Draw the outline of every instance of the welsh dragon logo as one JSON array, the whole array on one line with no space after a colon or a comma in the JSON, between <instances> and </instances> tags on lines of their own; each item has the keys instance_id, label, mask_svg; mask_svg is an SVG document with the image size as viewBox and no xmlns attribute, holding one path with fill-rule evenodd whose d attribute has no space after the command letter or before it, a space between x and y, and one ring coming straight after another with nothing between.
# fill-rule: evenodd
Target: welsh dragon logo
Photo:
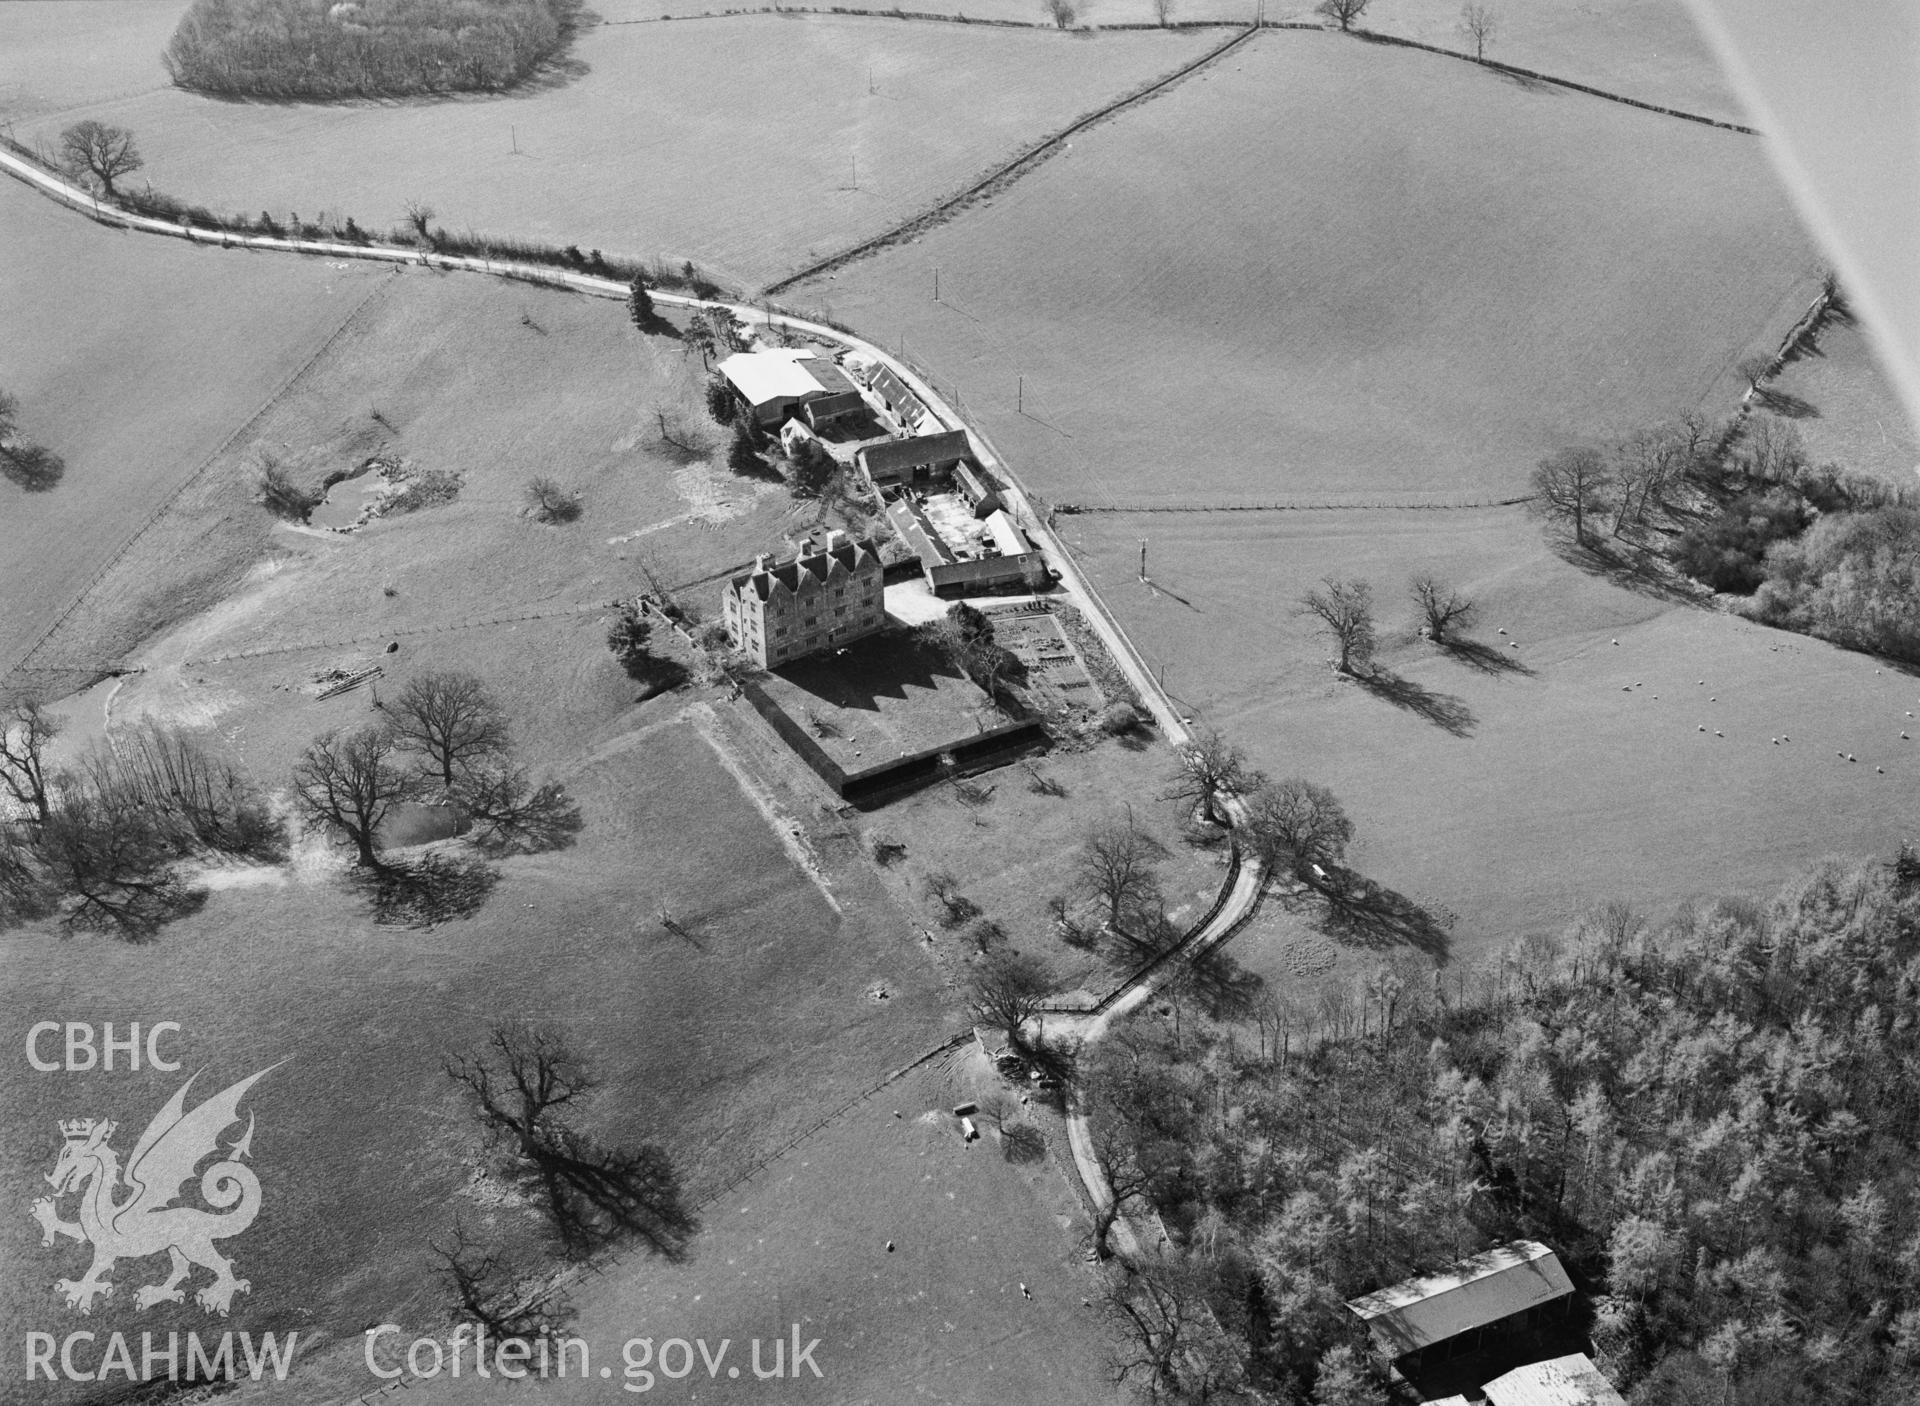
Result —
<instances>
[{"instance_id":1,"label":"welsh dragon logo","mask_svg":"<svg viewBox=\"0 0 1920 1406\"><path fill-rule=\"evenodd\" d=\"M198 1265L216 1277L195 1293L195 1303L211 1314L227 1316L235 1294L250 1289L250 1282L234 1276L233 1263L214 1248L214 1241L238 1235L252 1225L261 1204L261 1185L248 1165L254 1121L249 1113L245 1133L224 1150L217 1145L221 1135L239 1120L239 1100L270 1068L242 1080L187 1111L186 1096L197 1074L188 1079L149 1123L132 1150L123 1175L117 1151L108 1144L118 1124L95 1118L64 1120L58 1126L64 1142L48 1181L55 1193L35 1200L31 1213L43 1230L43 1246L53 1246L57 1235L92 1244L94 1260L82 1279L59 1279L53 1285L80 1314L91 1313L96 1298L111 1297L115 1288L106 1277L119 1259L143 1259L165 1252L171 1260L167 1279L138 1288L134 1304L142 1311L162 1302L184 1303L184 1283ZM198 1175L200 1196L223 1215L194 1206L172 1204L208 1155L218 1159ZM79 1195L78 1220L61 1219L58 1202L69 1194Z\"/></svg>"}]
</instances>

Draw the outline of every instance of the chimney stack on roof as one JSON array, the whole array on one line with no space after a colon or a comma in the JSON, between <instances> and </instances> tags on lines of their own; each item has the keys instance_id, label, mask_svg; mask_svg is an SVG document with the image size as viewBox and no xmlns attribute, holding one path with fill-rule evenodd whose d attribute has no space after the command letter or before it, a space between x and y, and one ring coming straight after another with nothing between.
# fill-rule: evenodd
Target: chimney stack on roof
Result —
<instances>
[{"instance_id":1,"label":"chimney stack on roof","mask_svg":"<svg viewBox=\"0 0 1920 1406\"><path fill-rule=\"evenodd\" d=\"M832 551L846 544L847 539L846 535L841 529L835 528L827 532L825 550Z\"/></svg>"},{"instance_id":2,"label":"chimney stack on roof","mask_svg":"<svg viewBox=\"0 0 1920 1406\"><path fill-rule=\"evenodd\" d=\"M754 569L755 573L763 573L768 570L769 560L769 555L765 553L760 553L755 557Z\"/></svg>"}]
</instances>

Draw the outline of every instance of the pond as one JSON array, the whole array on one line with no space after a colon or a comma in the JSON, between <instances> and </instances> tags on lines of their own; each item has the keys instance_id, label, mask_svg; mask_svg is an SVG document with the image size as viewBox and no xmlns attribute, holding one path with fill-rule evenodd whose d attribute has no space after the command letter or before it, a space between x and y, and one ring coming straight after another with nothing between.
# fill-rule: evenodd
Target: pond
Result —
<instances>
[{"instance_id":1,"label":"pond","mask_svg":"<svg viewBox=\"0 0 1920 1406\"><path fill-rule=\"evenodd\" d=\"M340 532L352 531L370 518L373 510L392 488L378 460L370 460L358 469L330 483L323 499L310 511L306 520L309 526Z\"/></svg>"}]
</instances>

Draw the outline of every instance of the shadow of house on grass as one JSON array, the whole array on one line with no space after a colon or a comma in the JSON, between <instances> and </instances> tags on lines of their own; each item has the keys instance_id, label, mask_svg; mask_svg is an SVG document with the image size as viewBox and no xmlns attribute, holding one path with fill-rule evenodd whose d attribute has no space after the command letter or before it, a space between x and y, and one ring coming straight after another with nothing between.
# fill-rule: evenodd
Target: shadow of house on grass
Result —
<instances>
[{"instance_id":1,"label":"shadow of house on grass","mask_svg":"<svg viewBox=\"0 0 1920 1406\"><path fill-rule=\"evenodd\" d=\"M844 653L810 656L779 667L774 671L800 690L835 708L880 713L883 700L906 703L909 687L929 692L939 689L942 680L953 684L965 676L937 651L909 634L889 631L854 642Z\"/></svg>"},{"instance_id":2,"label":"shadow of house on grass","mask_svg":"<svg viewBox=\"0 0 1920 1406\"><path fill-rule=\"evenodd\" d=\"M748 702L788 744L845 802L869 809L924 786L1001 766L1047 746L1045 727L1035 718L989 720L997 712L984 693L940 653L906 632L891 630L857 640L832 654L810 656L772 670L760 680L742 684ZM854 737L865 739L849 756Z\"/></svg>"}]
</instances>

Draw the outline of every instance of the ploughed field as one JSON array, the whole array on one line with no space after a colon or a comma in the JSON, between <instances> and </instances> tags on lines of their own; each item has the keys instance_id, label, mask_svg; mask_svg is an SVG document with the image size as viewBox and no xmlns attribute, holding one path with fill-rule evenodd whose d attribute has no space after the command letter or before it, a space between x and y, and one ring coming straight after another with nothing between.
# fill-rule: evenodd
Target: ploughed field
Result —
<instances>
[{"instance_id":1,"label":"ploughed field","mask_svg":"<svg viewBox=\"0 0 1920 1406\"><path fill-rule=\"evenodd\" d=\"M748 289L894 225L1051 131L1188 60L1222 37L1216 32L1080 36L854 18L755 16L687 24L597 27L581 35L570 53L587 71L567 82L534 86L506 100L302 105L231 103L168 88L85 110L136 132L154 188L223 213L350 217L372 232L400 223L409 201L432 206L436 224L645 257L689 258ZM19 139L52 141L74 112L16 123ZM7 16L0 11L0 50L5 48Z\"/></svg>"}]
</instances>

